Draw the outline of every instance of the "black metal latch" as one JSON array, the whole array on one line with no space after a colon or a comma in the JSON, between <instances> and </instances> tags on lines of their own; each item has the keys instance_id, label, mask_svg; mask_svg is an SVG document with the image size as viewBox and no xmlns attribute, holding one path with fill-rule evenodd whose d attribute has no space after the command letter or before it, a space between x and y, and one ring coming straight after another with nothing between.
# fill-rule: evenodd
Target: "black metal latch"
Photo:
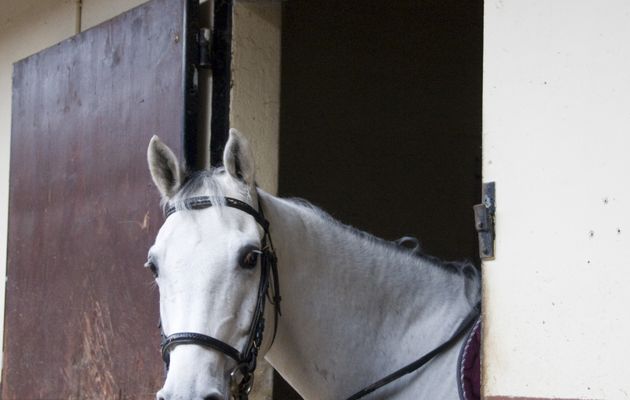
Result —
<instances>
[{"instance_id":1,"label":"black metal latch","mask_svg":"<svg viewBox=\"0 0 630 400\"><path fill-rule=\"evenodd\" d=\"M495 223L496 197L495 199L495 182L490 182L482 184L482 203L473 206L475 218L475 226L478 233L480 258L484 260L494 259Z\"/></svg>"}]
</instances>

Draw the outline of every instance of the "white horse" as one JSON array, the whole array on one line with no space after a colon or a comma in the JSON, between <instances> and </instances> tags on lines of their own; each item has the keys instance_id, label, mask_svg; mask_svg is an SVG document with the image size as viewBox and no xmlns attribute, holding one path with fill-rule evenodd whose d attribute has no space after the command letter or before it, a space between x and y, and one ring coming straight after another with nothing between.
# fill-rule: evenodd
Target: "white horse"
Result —
<instances>
[{"instance_id":1,"label":"white horse","mask_svg":"<svg viewBox=\"0 0 630 400\"><path fill-rule=\"evenodd\" d=\"M148 146L148 161L153 180L161 194L163 203L174 212L166 218L149 253L148 267L153 270L160 293L160 311L163 333L194 332L216 339L238 349L247 347L258 296L262 270L257 259L266 236L264 226L249 213L225 204L225 196L247 203L255 211L260 205L269 224L269 232L275 246L282 306L274 341L274 306L265 307L266 333L259 352L304 399L343 399L436 348L454 334L480 300L480 275L470 264L442 262L432 257L420 255L337 222L327 214L305 202L274 197L256 187L253 155L247 141L232 129L224 154L224 167L186 176L172 151L155 136ZM168 348L169 368L165 383L156 396L161 400L214 400L230 398L230 374L238 363L222 351L190 341L174 343ZM455 344L439 354L423 367L375 391L365 398L450 400L458 398L457 361L465 336L461 334ZM195 210L186 200L195 196L210 196L213 206Z\"/></svg>"}]
</instances>

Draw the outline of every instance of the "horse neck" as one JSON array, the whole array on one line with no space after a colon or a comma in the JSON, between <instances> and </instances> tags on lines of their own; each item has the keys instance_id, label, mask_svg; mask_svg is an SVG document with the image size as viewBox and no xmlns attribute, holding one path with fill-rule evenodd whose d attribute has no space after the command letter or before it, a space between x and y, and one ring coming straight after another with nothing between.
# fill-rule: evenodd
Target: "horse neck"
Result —
<instances>
[{"instance_id":1,"label":"horse neck","mask_svg":"<svg viewBox=\"0 0 630 400\"><path fill-rule=\"evenodd\" d=\"M368 235L355 232L307 207L261 193L278 258L283 311L276 341L265 358L306 398L337 398L348 394L348 388L359 388L380 378L403 360L407 363L436 346L453 332L479 298L479 279L466 279L461 273L448 272L435 261L415 256Z\"/></svg>"}]
</instances>

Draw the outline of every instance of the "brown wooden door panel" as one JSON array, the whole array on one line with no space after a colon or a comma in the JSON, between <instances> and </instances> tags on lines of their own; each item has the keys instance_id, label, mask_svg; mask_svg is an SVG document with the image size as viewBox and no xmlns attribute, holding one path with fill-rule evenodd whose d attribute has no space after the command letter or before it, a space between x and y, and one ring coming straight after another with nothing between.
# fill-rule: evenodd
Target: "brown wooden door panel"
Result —
<instances>
[{"instance_id":1,"label":"brown wooden door panel","mask_svg":"<svg viewBox=\"0 0 630 400\"><path fill-rule=\"evenodd\" d=\"M155 0L15 64L14 69L7 288L2 399L151 399L162 382L162 368L158 350L159 341L157 295L150 274L142 268L150 244L162 220L157 193L150 180L145 161L146 148L151 135L157 134L181 155L182 143L184 20L184 0Z\"/></svg>"}]
</instances>

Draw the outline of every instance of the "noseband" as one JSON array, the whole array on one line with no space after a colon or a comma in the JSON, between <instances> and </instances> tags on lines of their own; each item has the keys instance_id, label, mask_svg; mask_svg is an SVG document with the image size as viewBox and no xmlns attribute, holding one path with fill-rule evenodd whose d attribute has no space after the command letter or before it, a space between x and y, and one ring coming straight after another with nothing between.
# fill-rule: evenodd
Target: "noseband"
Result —
<instances>
[{"instance_id":1,"label":"noseband","mask_svg":"<svg viewBox=\"0 0 630 400\"><path fill-rule=\"evenodd\" d=\"M281 313L277 266L277 261L269 232L269 223L265 218L259 201L259 212L243 201L232 198L224 197L225 206L237 209L251 215L264 230L264 234L261 243L261 268L257 299L247 341L241 352L229 344L215 338L200 333L190 332L180 332L166 336L160 326L162 339L161 346L162 357L168 372L170 360L170 352L174 346L185 344L193 344L218 351L236 361L236 365L230 372L230 390L232 398L236 400L246 400L253 384L253 375L259 350L262 344L265 321L264 315L266 298L274 305L274 330L272 342L275 338L279 317ZM184 201L185 209L196 210L208 208L216 204L216 198L204 196L190 198ZM172 206L166 209L166 218L178 210L176 207Z\"/></svg>"}]
</instances>

